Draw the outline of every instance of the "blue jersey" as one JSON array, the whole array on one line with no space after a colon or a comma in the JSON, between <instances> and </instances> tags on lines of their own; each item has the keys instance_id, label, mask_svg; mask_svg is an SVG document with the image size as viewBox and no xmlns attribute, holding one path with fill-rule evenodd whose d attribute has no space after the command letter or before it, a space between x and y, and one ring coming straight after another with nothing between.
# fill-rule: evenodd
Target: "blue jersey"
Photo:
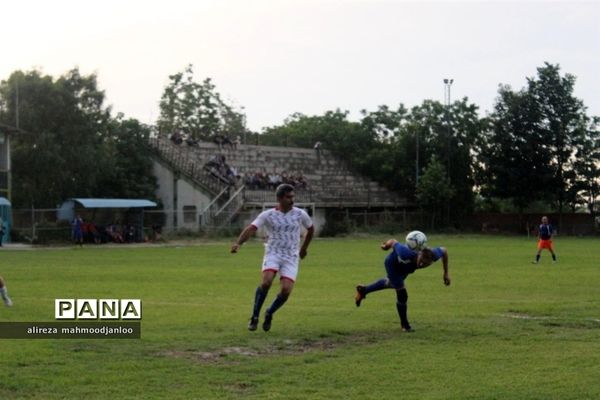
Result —
<instances>
[{"instance_id":1,"label":"blue jersey","mask_svg":"<svg viewBox=\"0 0 600 400\"><path fill-rule=\"evenodd\" d=\"M386 256L385 263L386 267L403 274L412 274L417 268L417 259L418 253L412 250L403 244L397 243L393 247L393 251ZM438 260L443 256L443 252L440 246L432 249L434 262Z\"/></svg>"},{"instance_id":2,"label":"blue jersey","mask_svg":"<svg viewBox=\"0 0 600 400\"><path fill-rule=\"evenodd\" d=\"M550 224L541 224L539 227L539 231L540 239L544 240L548 240L551 239L553 232L553 226Z\"/></svg>"}]
</instances>

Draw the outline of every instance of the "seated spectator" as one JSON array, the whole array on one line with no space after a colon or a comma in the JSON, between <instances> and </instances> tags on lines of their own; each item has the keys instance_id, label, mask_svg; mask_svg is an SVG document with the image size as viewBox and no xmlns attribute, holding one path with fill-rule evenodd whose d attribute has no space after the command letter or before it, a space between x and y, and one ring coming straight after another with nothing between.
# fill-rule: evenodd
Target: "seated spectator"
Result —
<instances>
[{"instance_id":1,"label":"seated spectator","mask_svg":"<svg viewBox=\"0 0 600 400\"><path fill-rule=\"evenodd\" d=\"M228 146L231 151L232 149L233 151L234 147L233 143L228 136L224 136L222 141L223 147L226 145Z\"/></svg>"},{"instance_id":2,"label":"seated spectator","mask_svg":"<svg viewBox=\"0 0 600 400\"><path fill-rule=\"evenodd\" d=\"M124 241L120 228L118 224L113 222L113 223L108 225L106 229L106 231L110 240L116 243L123 243Z\"/></svg>"},{"instance_id":3,"label":"seated spectator","mask_svg":"<svg viewBox=\"0 0 600 400\"><path fill-rule=\"evenodd\" d=\"M162 226L159 224L153 224L152 227L153 236L153 240L156 241L161 240L162 232Z\"/></svg>"},{"instance_id":4,"label":"seated spectator","mask_svg":"<svg viewBox=\"0 0 600 400\"><path fill-rule=\"evenodd\" d=\"M183 142L183 138L180 132L176 131L170 136L170 140L174 142L175 144L179 145Z\"/></svg>"},{"instance_id":5,"label":"seated spectator","mask_svg":"<svg viewBox=\"0 0 600 400\"><path fill-rule=\"evenodd\" d=\"M191 147L199 147L199 142L191 136L188 136L185 141L186 141L186 144Z\"/></svg>"},{"instance_id":6,"label":"seated spectator","mask_svg":"<svg viewBox=\"0 0 600 400\"><path fill-rule=\"evenodd\" d=\"M215 135L213 139L213 142L218 146L219 150L221 150L223 149L223 145L224 137L221 135Z\"/></svg>"},{"instance_id":7,"label":"seated spectator","mask_svg":"<svg viewBox=\"0 0 600 400\"><path fill-rule=\"evenodd\" d=\"M135 240L135 230L134 226L130 224L126 224L124 228L124 241L127 243L133 243Z\"/></svg>"},{"instance_id":8,"label":"seated spectator","mask_svg":"<svg viewBox=\"0 0 600 400\"><path fill-rule=\"evenodd\" d=\"M241 145L241 138L238 134L233 142L233 149L236 150L237 150L238 145Z\"/></svg>"}]
</instances>

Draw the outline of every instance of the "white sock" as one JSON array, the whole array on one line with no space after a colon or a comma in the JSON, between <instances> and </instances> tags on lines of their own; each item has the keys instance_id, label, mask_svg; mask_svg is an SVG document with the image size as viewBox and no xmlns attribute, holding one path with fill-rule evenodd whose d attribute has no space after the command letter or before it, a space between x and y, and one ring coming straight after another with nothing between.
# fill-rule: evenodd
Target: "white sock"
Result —
<instances>
[{"instance_id":1,"label":"white sock","mask_svg":"<svg viewBox=\"0 0 600 400\"><path fill-rule=\"evenodd\" d=\"M8 297L8 295L6 286L2 286L4 287L0 288L0 294L3 299L9 298Z\"/></svg>"}]
</instances>

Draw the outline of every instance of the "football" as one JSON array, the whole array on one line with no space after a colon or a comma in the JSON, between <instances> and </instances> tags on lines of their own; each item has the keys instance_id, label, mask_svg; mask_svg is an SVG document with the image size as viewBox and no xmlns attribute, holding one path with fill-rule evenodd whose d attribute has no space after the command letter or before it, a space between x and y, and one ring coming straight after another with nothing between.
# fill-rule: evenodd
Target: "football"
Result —
<instances>
[{"instance_id":1,"label":"football","mask_svg":"<svg viewBox=\"0 0 600 400\"><path fill-rule=\"evenodd\" d=\"M406 244L411 250L418 251L426 247L427 243L427 237L423 232L419 231L412 231L407 234L406 239Z\"/></svg>"}]
</instances>

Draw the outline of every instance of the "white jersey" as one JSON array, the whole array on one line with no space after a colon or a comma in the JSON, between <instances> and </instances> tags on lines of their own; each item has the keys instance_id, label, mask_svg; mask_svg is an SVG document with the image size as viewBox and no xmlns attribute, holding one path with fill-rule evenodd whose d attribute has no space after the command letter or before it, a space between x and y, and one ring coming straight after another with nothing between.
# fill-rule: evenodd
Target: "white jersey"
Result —
<instances>
[{"instance_id":1,"label":"white jersey","mask_svg":"<svg viewBox=\"0 0 600 400\"><path fill-rule=\"evenodd\" d=\"M313 226L312 220L305 211L294 206L290 211L284 213L277 208L267 210L260 213L252 223L252 225L259 229L264 227L267 235L267 240L265 246L265 254L274 254L286 256L298 256L300 243L301 231L301 226L307 229Z\"/></svg>"}]
</instances>

